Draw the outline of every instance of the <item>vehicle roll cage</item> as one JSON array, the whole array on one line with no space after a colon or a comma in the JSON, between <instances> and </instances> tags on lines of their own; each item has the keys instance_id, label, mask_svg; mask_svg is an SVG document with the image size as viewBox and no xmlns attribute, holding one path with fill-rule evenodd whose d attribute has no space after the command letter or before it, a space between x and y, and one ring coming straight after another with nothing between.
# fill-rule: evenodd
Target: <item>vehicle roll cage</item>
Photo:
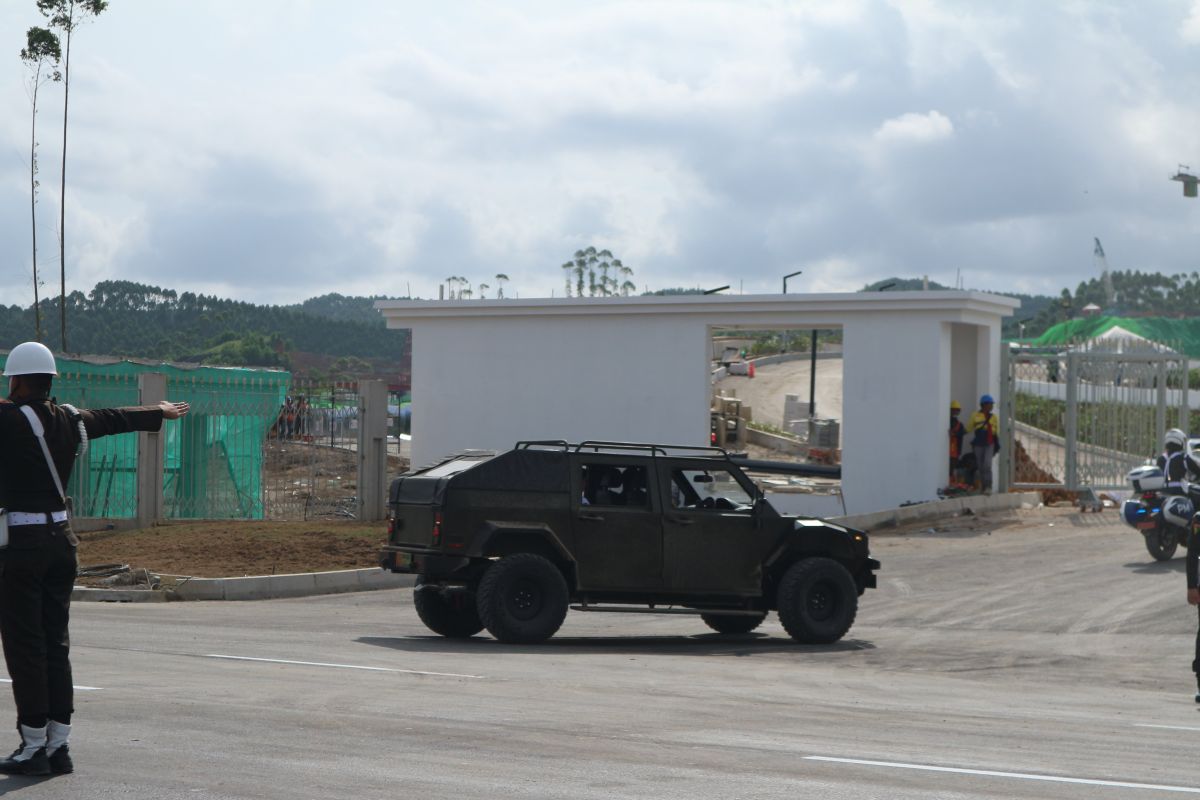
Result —
<instances>
[{"instance_id":1,"label":"vehicle roll cage","mask_svg":"<svg viewBox=\"0 0 1200 800\"><path fill-rule=\"evenodd\" d=\"M598 453L603 451L626 452L642 452L654 456L683 455L697 453L697 457L734 462L732 456L723 448L711 446L695 446L624 442L597 440L587 440L574 445L563 440L531 440L517 442L514 449L558 449L564 452L582 452L586 450Z\"/></svg>"}]
</instances>

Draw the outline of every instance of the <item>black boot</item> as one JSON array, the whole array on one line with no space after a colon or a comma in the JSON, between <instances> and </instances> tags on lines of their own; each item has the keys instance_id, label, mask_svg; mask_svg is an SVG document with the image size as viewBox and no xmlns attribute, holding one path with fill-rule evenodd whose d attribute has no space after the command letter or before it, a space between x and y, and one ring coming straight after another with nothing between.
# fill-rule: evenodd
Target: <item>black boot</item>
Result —
<instances>
[{"instance_id":1,"label":"black boot","mask_svg":"<svg viewBox=\"0 0 1200 800\"><path fill-rule=\"evenodd\" d=\"M68 745L62 745L48 756L48 764L51 771L55 774L67 774L72 773L74 769L72 760L69 753L69 749Z\"/></svg>"},{"instance_id":2,"label":"black boot","mask_svg":"<svg viewBox=\"0 0 1200 800\"><path fill-rule=\"evenodd\" d=\"M0 774L36 776L50 775L51 771L46 751L46 727L34 728L19 724L22 743L9 757L0 761Z\"/></svg>"},{"instance_id":3,"label":"black boot","mask_svg":"<svg viewBox=\"0 0 1200 800\"><path fill-rule=\"evenodd\" d=\"M54 774L67 774L73 772L73 764L69 752L68 741L71 729L70 724L64 723L51 719L48 723L46 749L47 747L49 767Z\"/></svg>"}]
</instances>

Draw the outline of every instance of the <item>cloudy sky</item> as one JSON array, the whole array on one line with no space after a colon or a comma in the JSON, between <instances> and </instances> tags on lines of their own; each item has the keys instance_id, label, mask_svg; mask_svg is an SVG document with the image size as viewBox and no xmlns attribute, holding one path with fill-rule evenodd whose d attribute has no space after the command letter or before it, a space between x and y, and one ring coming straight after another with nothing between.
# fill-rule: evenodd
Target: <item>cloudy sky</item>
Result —
<instances>
[{"instance_id":1,"label":"cloudy sky","mask_svg":"<svg viewBox=\"0 0 1200 800\"><path fill-rule=\"evenodd\" d=\"M495 285L495 273L511 276L507 291L525 297L563 295L562 262L583 246L607 247L633 268L639 289L732 284L734 292L778 292L782 274L800 269L792 291L846 291L894 274L994 290L1055 293L1095 274L1093 236L1101 238L1111 267L1178 273L1200 269L1200 205L1167 180L1179 163L1200 165L1200 0L1116 2L838 0L815 2L428 2L300 0L112 0L108 11L78 32L74 42L66 217L68 289L87 291L99 280L122 279L267 303L288 303L324 293L434 296L447 275ZM18 57L28 26L41 23L33 0L1 3L0 104L0 303L31 303L28 73ZM47 291L57 292L57 217L62 93L53 84L42 93L39 241Z\"/></svg>"}]
</instances>

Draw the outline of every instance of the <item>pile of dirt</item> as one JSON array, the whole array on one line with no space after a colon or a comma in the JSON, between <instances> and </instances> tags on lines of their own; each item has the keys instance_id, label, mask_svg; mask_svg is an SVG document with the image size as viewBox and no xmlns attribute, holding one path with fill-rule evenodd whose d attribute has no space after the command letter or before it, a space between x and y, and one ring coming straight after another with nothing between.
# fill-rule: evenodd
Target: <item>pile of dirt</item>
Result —
<instances>
[{"instance_id":1,"label":"pile of dirt","mask_svg":"<svg viewBox=\"0 0 1200 800\"><path fill-rule=\"evenodd\" d=\"M1058 480L1039 466L1027 453L1020 442L1014 442L1014 482L1025 483L1061 484ZM1040 493L1044 504L1049 505L1056 502L1064 501L1074 503L1077 498L1076 493L1061 489L1042 489Z\"/></svg>"},{"instance_id":2,"label":"pile of dirt","mask_svg":"<svg viewBox=\"0 0 1200 800\"><path fill-rule=\"evenodd\" d=\"M317 520L306 522L179 522L126 531L98 531L80 533L79 560L82 567L103 564L122 564L154 573L206 577L282 574L373 567L378 566L378 550L386 539L386 523L362 523L355 521ZM96 583L82 578L81 583Z\"/></svg>"}]
</instances>

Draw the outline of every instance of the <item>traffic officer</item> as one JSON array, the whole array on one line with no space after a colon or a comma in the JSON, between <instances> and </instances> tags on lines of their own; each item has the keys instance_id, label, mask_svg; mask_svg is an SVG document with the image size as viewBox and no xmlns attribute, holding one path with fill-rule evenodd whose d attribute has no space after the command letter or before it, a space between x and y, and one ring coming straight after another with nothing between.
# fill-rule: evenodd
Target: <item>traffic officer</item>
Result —
<instances>
[{"instance_id":1,"label":"traffic officer","mask_svg":"<svg viewBox=\"0 0 1200 800\"><path fill-rule=\"evenodd\" d=\"M15 701L21 743L9 758L0 760L0 773L30 775L73 772L68 744L73 708L73 690L68 631L70 597L77 572L77 539L69 523L69 504L62 488L68 482L79 447L88 439L116 433L159 430L164 419L176 419L188 412L189 404L164 401L156 406L81 411L57 404L50 394L53 377L58 374L53 353L39 342L24 342L9 352L4 371L11 389L7 401L0 401L0 507L7 510L7 545L0 550L0 634Z\"/></svg>"},{"instance_id":2,"label":"traffic officer","mask_svg":"<svg viewBox=\"0 0 1200 800\"><path fill-rule=\"evenodd\" d=\"M1200 512L1193 516L1186 559L1187 601L1191 606L1200 606ZM1197 691L1194 699L1196 703L1200 703L1200 627L1198 627L1196 642L1195 656L1192 667L1197 679Z\"/></svg>"}]
</instances>

